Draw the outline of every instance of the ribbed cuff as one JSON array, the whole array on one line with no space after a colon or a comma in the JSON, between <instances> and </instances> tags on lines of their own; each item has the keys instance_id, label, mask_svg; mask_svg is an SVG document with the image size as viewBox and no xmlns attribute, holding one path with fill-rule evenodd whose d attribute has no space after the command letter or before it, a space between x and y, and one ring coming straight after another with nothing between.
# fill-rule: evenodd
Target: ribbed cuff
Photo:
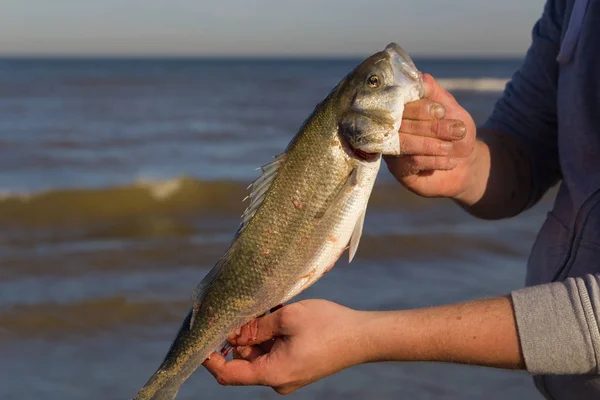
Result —
<instances>
[{"instance_id":1,"label":"ribbed cuff","mask_svg":"<svg viewBox=\"0 0 600 400\"><path fill-rule=\"evenodd\" d=\"M585 309L585 299L589 297L584 283L583 292L575 279L571 278L563 282L559 282L530 287L512 292L512 297L520 341L527 369L532 374L578 374L597 373L598 368L588 320Z\"/></svg>"}]
</instances>

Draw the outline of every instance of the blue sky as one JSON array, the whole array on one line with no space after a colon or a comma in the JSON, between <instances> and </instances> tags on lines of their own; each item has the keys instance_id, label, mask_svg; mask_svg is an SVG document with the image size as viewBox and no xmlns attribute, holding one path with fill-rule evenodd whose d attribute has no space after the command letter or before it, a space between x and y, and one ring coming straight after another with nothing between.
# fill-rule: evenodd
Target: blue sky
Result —
<instances>
[{"instance_id":1,"label":"blue sky","mask_svg":"<svg viewBox=\"0 0 600 400\"><path fill-rule=\"evenodd\" d=\"M290 55L368 55L391 41L396 41L414 55L520 55L528 48L532 24L541 16L544 0L248 0L0 0L0 54L125 55L251 55L255 56Z\"/></svg>"}]
</instances>

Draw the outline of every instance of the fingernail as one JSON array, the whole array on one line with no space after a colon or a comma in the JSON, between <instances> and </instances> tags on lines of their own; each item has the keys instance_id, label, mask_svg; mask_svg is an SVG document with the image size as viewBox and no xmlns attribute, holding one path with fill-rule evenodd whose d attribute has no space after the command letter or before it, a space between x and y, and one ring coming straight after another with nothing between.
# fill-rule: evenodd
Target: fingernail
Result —
<instances>
[{"instance_id":1,"label":"fingernail","mask_svg":"<svg viewBox=\"0 0 600 400\"><path fill-rule=\"evenodd\" d=\"M444 118L445 114L445 110L444 106L438 103L434 103L430 105L429 111L431 116L435 119L440 119Z\"/></svg>"},{"instance_id":2,"label":"fingernail","mask_svg":"<svg viewBox=\"0 0 600 400\"><path fill-rule=\"evenodd\" d=\"M239 336L241 333L241 327L238 327L235 331L235 336Z\"/></svg>"},{"instance_id":3,"label":"fingernail","mask_svg":"<svg viewBox=\"0 0 600 400\"><path fill-rule=\"evenodd\" d=\"M441 150L446 153L446 154L451 152L453 148L453 143L451 142L442 142L440 145Z\"/></svg>"},{"instance_id":4,"label":"fingernail","mask_svg":"<svg viewBox=\"0 0 600 400\"><path fill-rule=\"evenodd\" d=\"M459 139L464 137L466 133L466 127L462 122L458 122L450 126L450 133L452 137L457 138Z\"/></svg>"}]
</instances>

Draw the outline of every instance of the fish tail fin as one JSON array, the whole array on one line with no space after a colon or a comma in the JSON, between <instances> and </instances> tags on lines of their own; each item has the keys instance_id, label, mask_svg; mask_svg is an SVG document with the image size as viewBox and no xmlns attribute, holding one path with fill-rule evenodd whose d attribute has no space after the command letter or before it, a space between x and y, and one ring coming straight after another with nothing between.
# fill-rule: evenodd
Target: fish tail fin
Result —
<instances>
[{"instance_id":1,"label":"fish tail fin","mask_svg":"<svg viewBox=\"0 0 600 400\"><path fill-rule=\"evenodd\" d=\"M210 353L201 351L190 354L183 354L179 351L187 339L189 341L190 323L194 310L190 310L185 318L173 343L161 365L146 383L133 398L133 400L174 400L180 388L183 384L202 363Z\"/></svg>"}]
</instances>

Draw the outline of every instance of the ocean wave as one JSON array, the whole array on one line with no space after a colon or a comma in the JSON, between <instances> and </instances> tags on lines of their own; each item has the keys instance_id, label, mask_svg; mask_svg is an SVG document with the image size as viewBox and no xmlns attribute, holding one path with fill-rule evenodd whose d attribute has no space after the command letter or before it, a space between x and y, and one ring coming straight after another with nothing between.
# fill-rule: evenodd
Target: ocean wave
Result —
<instances>
[{"instance_id":1,"label":"ocean wave","mask_svg":"<svg viewBox=\"0 0 600 400\"><path fill-rule=\"evenodd\" d=\"M240 211L243 205L241 201L246 192L244 183L232 181L202 181L187 177L178 177L172 179L156 181L138 181L128 185L103 188L90 188L59 189L28 193L0 192L0 225L17 225L36 226L80 224L91 222L122 218L141 217L151 215L171 215L175 213L183 213L201 210L212 211Z\"/></svg>"},{"instance_id":2,"label":"ocean wave","mask_svg":"<svg viewBox=\"0 0 600 400\"><path fill-rule=\"evenodd\" d=\"M460 91L483 92L502 92L509 79L491 78L450 78L448 79L439 79L438 81L447 91Z\"/></svg>"},{"instance_id":3,"label":"ocean wave","mask_svg":"<svg viewBox=\"0 0 600 400\"><path fill-rule=\"evenodd\" d=\"M244 182L229 180L201 180L185 176L162 180L140 180L128 185L99 188L86 188L58 189L26 193L0 192L0 226L34 226L77 225L143 217L165 217L195 213L215 213L241 215L246 204L241 201L248 193L246 188L250 182ZM370 209L395 209L400 206L407 209L428 207L434 201L417 197L404 189L398 183L382 183L377 184L370 200Z\"/></svg>"}]
</instances>

